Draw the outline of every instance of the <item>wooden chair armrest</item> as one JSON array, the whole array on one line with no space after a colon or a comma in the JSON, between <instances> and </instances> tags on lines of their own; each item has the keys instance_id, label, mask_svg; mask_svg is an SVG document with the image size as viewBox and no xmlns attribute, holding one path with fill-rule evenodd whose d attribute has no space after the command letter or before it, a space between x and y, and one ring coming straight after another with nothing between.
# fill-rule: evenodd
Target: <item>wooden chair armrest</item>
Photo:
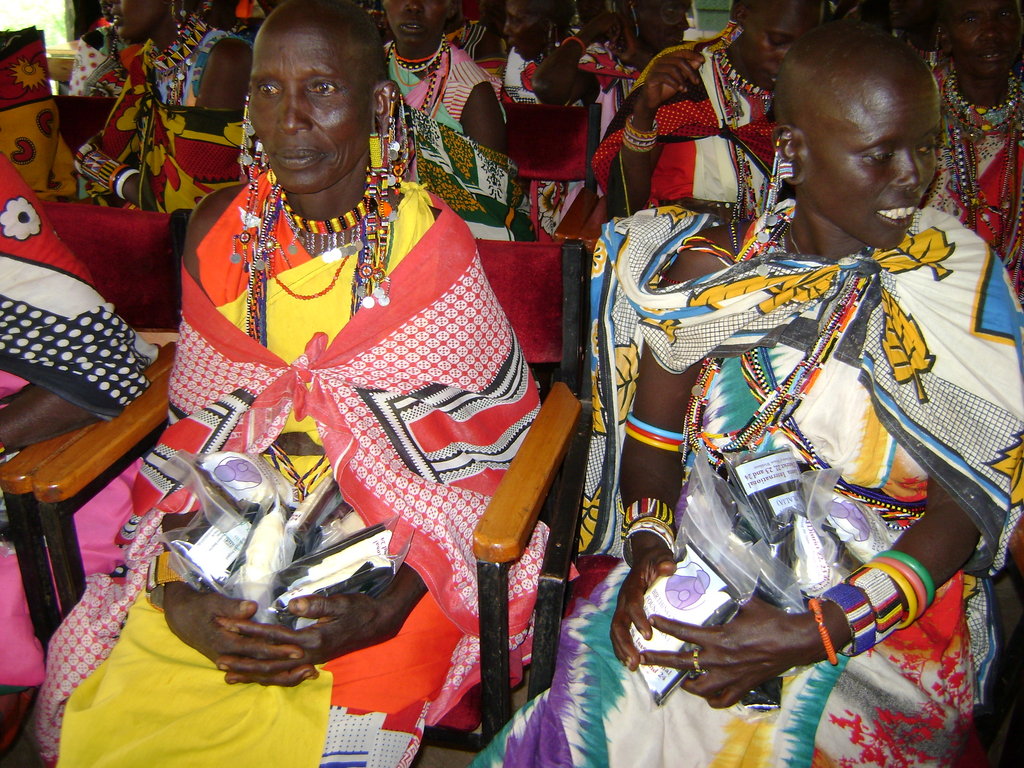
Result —
<instances>
[{"instance_id":1,"label":"wooden chair armrest","mask_svg":"<svg viewBox=\"0 0 1024 768\"><path fill-rule=\"evenodd\" d=\"M559 382L553 385L524 441L477 526L474 536L474 553L478 560L493 563L513 562L520 557L533 530L541 507L569 445L582 405L564 383Z\"/></svg>"},{"instance_id":2,"label":"wooden chair armrest","mask_svg":"<svg viewBox=\"0 0 1024 768\"><path fill-rule=\"evenodd\" d=\"M57 503L73 497L160 426L167 418L167 389L171 366L174 356L174 344L168 344L160 349L157 359L146 371L151 386L114 419L84 427L79 437L65 446L36 470L33 479L33 491L40 502Z\"/></svg>"},{"instance_id":3,"label":"wooden chair armrest","mask_svg":"<svg viewBox=\"0 0 1024 768\"><path fill-rule=\"evenodd\" d=\"M33 489L33 478L38 469L73 443L81 439L95 424L84 427L26 447L0 466L0 488L4 493L18 495L31 493Z\"/></svg>"},{"instance_id":4,"label":"wooden chair armrest","mask_svg":"<svg viewBox=\"0 0 1024 768\"><path fill-rule=\"evenodd\" d=\"M561 219L553 237L559 241L579 239L592 251L596 242L600 238L602 226L608 220L607 199L593 191L584 188L579 193Z\"/></svg>"}]
</instances>

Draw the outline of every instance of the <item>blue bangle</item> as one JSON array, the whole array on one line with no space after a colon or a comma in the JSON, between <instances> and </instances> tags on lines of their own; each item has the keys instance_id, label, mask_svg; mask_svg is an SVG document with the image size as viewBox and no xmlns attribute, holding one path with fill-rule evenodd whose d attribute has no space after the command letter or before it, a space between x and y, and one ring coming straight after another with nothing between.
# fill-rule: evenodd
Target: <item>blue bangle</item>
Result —
<instances>
[{"instance_id":1,"label":"blue bangle","mask_svg":"<svg viewBox=\"0 0 1024 768\"><path fill-rule=\"evenodd\" d=\"M683 433L673 432L656 427L640 420L631 412L630 412L626 419L627 422L631 423L637 427L652 434L674 441L685 441L685 436Z\"/></svg>"}]
</instances>

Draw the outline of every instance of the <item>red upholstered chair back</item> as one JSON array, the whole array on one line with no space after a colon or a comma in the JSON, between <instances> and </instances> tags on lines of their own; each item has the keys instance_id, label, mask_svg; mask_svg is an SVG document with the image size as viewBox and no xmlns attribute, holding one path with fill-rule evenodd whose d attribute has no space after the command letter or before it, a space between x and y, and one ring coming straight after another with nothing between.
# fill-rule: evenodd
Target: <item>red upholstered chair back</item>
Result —
<instances>
[{"instance_id":1,"label":"red upholstered chair back","mask_svg":"<svg viewBox=\"0 0 1024 768\"><path fill-rule=\"evenodd\" d=\"M55 100L58 109L60 133L73 153L84 143L101 131L116 100L110 97L63 96L58 95Z\"/></svg>"},{"instance_id":2,"label":"red upholstered chair back","mask_svg":"<svg viewBox=\"0 0 1024 768\"><path fill-rule=\"evenodd\" d=\"M599 143L600 111L596 104L589 107L510 103L505 105L509 157L517 164L520 178L529 189L531 216L535 231L542 240L548 238L540 226L538 211L541 182L556 181L583 181L587 190L596 190L596 184L590 160Z\"/></svg>"},{"instance_id":3,"label":"red upholstered chair back","mask_svg":"<svg viewBox=\"0 0 1024 768\"><path fill-rule=\"evenodd\" d=\"M477 240L478 251L487 277L521 344L528 363L559 363L562 358L562 256L560 243L527 243Z\"/></svg>"},{"instance_id":4,"label":"red upholstered chair back","mask_svg":"<svg viewBox=\"0 0 1024 768\"><path fill-rule=\"evenodd\" d=\"M508 142L508 154L517 165L522 179L546 181L566 181L587 180L590 156L597 143L597 123L592 121L590 107L511 103L504 104Z\"/></svg>"},{"instance_id":5,"label":"red upholstered chair back","mask_svg":"<svg viewBox=\"0 0 1024 768\"><path fill-rule=\"evenodd\" d=\"M90 271L97 290L131 326L138 328L161 329L177 328L180 302L180 275L172 241L171 216L163 213L102 207L83 204L46 202L44 209L59 236Z\"/></svg>"}]
</instances>

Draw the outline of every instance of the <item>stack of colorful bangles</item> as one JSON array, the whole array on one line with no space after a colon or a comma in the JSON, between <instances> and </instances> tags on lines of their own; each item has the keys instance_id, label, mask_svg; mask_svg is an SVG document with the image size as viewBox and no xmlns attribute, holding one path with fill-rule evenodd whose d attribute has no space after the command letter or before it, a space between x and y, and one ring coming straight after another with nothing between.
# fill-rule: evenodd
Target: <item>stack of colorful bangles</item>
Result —
<instances>
[{"instance_id":1,"label":"stack of colorful bangles","mask_svg":"<svg viewBox=\"0 0 1024 768\"><path fill-rule=\"evenodd\" d=\"M671 551L675 546L674 511L669 504L659 499L651 498L644 498L633 502L624 511L623 525L624 551L627 562L632 562L630 538L643 530L661 537ZM631 413L626 417L625 430L627 436L653 447L673 452L684 451L685 437L682 433L676 433L656 427L640 420Z\"/></svg>"},{"instance_id":2,"label":"stack of colorful bangles","mask_svg":"<svg viewBox=\"0 0 1024 768\"><path fill-rule=\"evenodd\" d=\"M647 131L642 131L633 126L632 115L626 120L623 130L622 138L624 147L632 151L639 153L645 153L651 151L657 142L658 132L658 126L656 118L653 122L651 130Z\"/></svg>"},{"instance_id":3,"label":"stack of colorful bangles","mask_svg":"<svg viewBox=\"0 0 1024 768\"><path fill-rule=\"evenodd\" d=\"M820 599L836 603L844 611L852 633L851 644L842 652L852 655L860 654L880 643L896 630L910 627L934 601L935 587L931 574L916 558L898 550L887 550L859 568L843 581L822 593Z\"/></svg>"}]
</instances>

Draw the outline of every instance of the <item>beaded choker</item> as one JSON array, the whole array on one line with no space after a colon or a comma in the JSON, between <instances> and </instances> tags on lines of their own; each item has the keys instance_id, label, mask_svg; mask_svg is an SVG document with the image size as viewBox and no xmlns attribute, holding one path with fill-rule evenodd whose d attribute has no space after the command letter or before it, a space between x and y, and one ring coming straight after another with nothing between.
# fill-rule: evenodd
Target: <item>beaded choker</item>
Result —
<instances>
[{"instance_id":1,"label":"beaded choker","mask_svg":"<svg viewBox=\"0 0 1024 768\"><path fill-rule=\"evenodd\" d=\"M381 187L370 174L363 200L349 213L326 222L314 222L286 210L285 192L270 169L265 176L270 188L259 205L259 177L250 180L248 204L242 214L242 231L236 235L231 261L244 263L248 278L246 309L246 332L263 345L267 344L266 310L268 280L272 280L291 297L302 300L319 298L334 289L346 264L352 256L358 255L352 286L352 315L361 307L385 306L390 303L390 279L387 274L390 251L390 226L395 217L394 204L400 192L397 188ZM299 294L282 281L278 259L289 269L292 265L287 255L298 254L298 240L329 248L318 256L326 263L339 262L330 281L323 289L311 294ZM283 211L293 240L285 247L278 239L289 230L279 231L278 224ZM317 248L306 248L315 257ZM345 223L350 216L354 219L350 226ZM340 231L332 229L335 221ZM316 231L311 224L324 231Z\"/></svg>"},{"instance_id":2,"label":"beaded choker","mask_svg":"<svg viewBox=\"0 0 1024 768\"><path fill-rule=\"evenodd\" d=\"M296 213L289 203L286 195L282 190L281 201L285 212L296 229L315 234L340 233L352 228L361 220L365 218L371 198L366 196L351 210L341 216L322 221L305 218Z\"/></svg>"},{"instance_id":3,"label":"beaded choker","mask_svg":"<svg viewBox=\"0 0 1024 768\"><path fill-rule=\"evenodd\" d=\"M956 71L954 69L945 80L943 89L943 100L946 113L953 120L973 139L978 140L982 134L1004 132L1021 123L1022 90L1021 81L1012 75L1008 78L1007 97L1001 104L991 107L982 107L971 104L961 95Z\"/></svg>"},{"instance_id":4,"label":"beaded choker","mask_svg":"<svg viewBox=\"0 0 1024 768\"><path fill-rule=\"evenodd\" d=\"M447 39L443 38L437 50L429 56L422 59L410 59L399 56L396 45L392 44L388 54L393 58L400 69L416 75L421 79L428 76L439 68L444 56L450 49Z\"/></svg>"}]
</instances>

